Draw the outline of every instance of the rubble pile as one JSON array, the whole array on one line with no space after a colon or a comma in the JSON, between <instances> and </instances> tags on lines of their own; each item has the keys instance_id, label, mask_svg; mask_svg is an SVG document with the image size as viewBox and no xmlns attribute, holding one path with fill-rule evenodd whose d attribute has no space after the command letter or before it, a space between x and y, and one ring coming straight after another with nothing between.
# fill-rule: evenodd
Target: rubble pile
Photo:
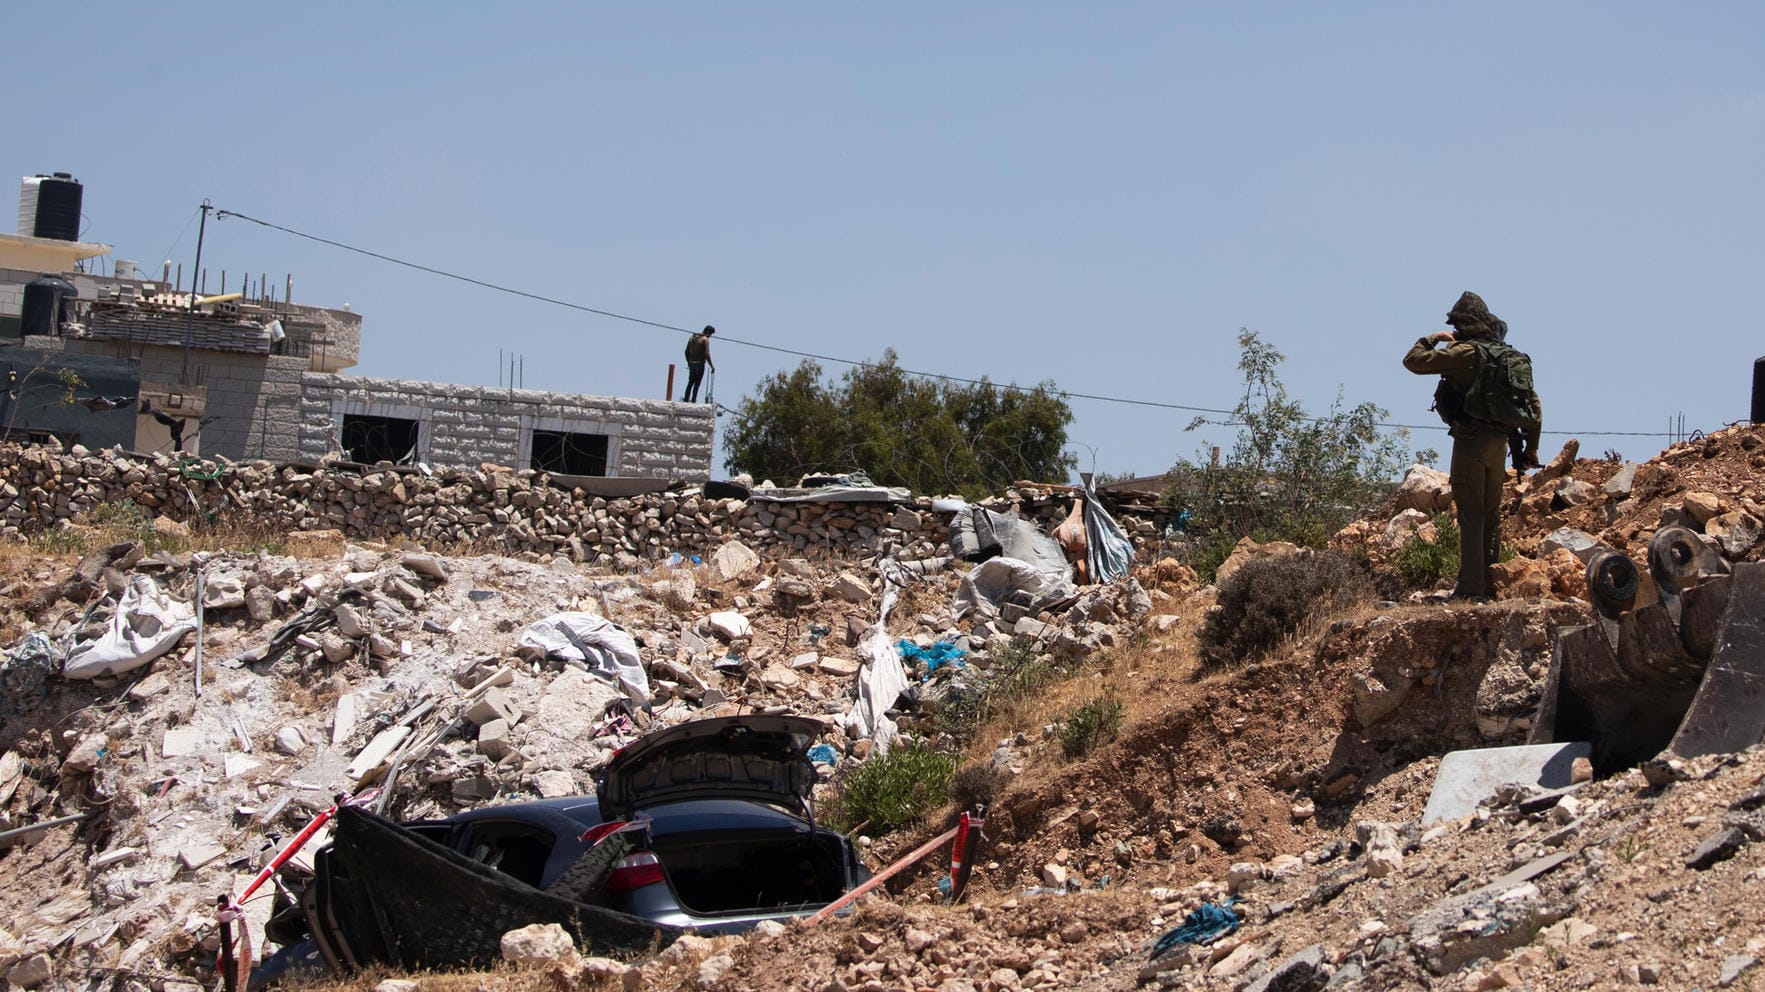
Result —
<instances>
[{"instance_id":1,"label":"rubble pile","mask_svg":"<svg viewBox=\"0 0 1765 992\"><path fill-rule=\"evenodd\" d=\"M825 800L831 776L871 755L876 743L851 717L863 669L857 641L876 620L883 579L875 568L794 558L770 560L731 540L698 565L684 560L629 574L581 568L566 559L454 558L352 543L328 561L259 553L144 553L139 544L111 545L90 554L38 601L33 624L53 663L27 669L17 651L6 660L6 675L47 669L32 684L9 694L0 727L0 831L78 814L86 819L37 832L4 856L10 871L55 874L57 884L0 897L22 956L55 952L61 971L181 969L199 974L217 939L211 906L336 796L379 785L379 808L405 819L441 816L486 802L592 793L596 774L618 749L645 732L697 718L752 712L795 712L824 720L818 793ZM910 691L891 710L900 729L933 732L939 699L987 680L991 660L1002 652L1074 659L1126 641L1153 601L1133 578L1088 592L1063 613L1018 611L957 623L947 557L889 573L911 578L888 637L956 659L940 666L909 660ZM186 612L167 654L126 658L90 679L62 678L58 670L127 609L124 595L144 581ZM269 904L258 899L246 908L259 928ZM591 645L586 652L557 651L558 643ZM563 640L545 636L562 623L571 627Z\"/></svg>"},{"instance_id":2,"label":"rubble pile","mask_svg":"<svg viewBox=\"0 0 1765 992\"><path fill-rule=\"evenodd\" d=\"M340 464L300 466L127 454L113 449L91 452L76 444L65 452L53 444L37 447L0 446L0 541L87 522L106 504L133 503L157 517L187 523L221 514L234 515L274 532L337 531L352 540L414 540L427 547L487 547L506 553L566 555L576 561L625 569L674 554L703 556L734 538L763 553L789 555L814 550L839 558L860 558L894 547L906 558L930 557L948 541L948 521L925 496L889 502L798 502L706 498L697 488L611 499L555 484L550 474L499 467L418 469ZM1024 485L981 504L1000 512L1014 512L1045 527L1066 517L1075 490ZM1146 538L1158 533L1154 517L1142 515L1121 520L1127 532Z\"/></svg>"},{"instance_id":3,"label":"rubble pile","mask_svg":"<svg viewBox=\"0 0 1765 992\"><path fill-rule=\"evenodd\" d=\"M354 540L324 558L103 547L80 561L18 563L0 593L26 621L9 637L0 690L0 833L0 864L27 884L0 891L0 973L13 987L181 991L214 984L215 906L338 794L380 784L377 807L398 818L433 817L492 803L586 792L614 751L647 731L703 716L783 712L819 718L817 799L879 751L860 701L878 621L907 668L908 689L884 715L898 729L944 743L939 712L1028 657L1071 674L1066 700L1118 694L1132 718L1088 755L1069 758L1045 713L964 753L1000 773L965 903L944 905L939 856L896 876L848 917L761 926L745 936L685 939L631 962L588 957L542 928L510 932L503 953L554 987L819 992L1193 989L1241 992L1306 989L1751 988L1765 980L1759 887L1765 880L1765 749L1654 762L1556 789L1504 786L1472 809L1430 820L1426 806L1448 751L1523 743L1537 712L1557 630L1591 622L1583 563L1601 545L1641 559L1661 524L1689 526L1732 563L1761 555L1752 481L1765 465L1765 432L1740 427L1680 445L1640 467L1564 454L1508 494L1504 537L1517 551L1496 603L1382 602L1360 607L1254 663L1196 676L1193 638L1211 598L1187 569L1166 558L1108 585L974 604L977 569L945 556L950 524L924 500L889 505L712 500L686 492L600 501L533 474L217 464L0 447L10 534L67 526L110 500L133 500L180 519L229 503L293 530L337 529ZM202 622L156 658L86 680L62 675L68 658L115 627L126 594L145 580L164 593L169 623ZM1389 509L1337 536L1381 563L1451 507L1442 479L1414 470ZM1069 492L1020 490L1005 500L1047 528L1067 516ZM862 847L873 871L948 827L942 820ZM514 555L450 556L413 547L498 541ZM246 902L247 922L260 934L269 900ZM1238 560L1284 549L1245 546ZM1154 522L1123 520L1142 539Z\"/></svg>"}]
</instances>

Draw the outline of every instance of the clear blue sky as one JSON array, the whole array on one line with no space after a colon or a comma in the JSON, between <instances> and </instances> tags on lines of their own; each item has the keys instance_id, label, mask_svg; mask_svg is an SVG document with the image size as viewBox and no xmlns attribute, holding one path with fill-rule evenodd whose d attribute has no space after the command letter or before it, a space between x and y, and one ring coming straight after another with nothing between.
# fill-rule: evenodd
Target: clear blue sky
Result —
<instances>
[{"instance_id":1,"label":"clear blue sky","mask_svg":"<svg viewBox=\"0 0 1765 992\"><path fill-rule=\"evenodd\" d=\"M1395 421L1429 425L1432 382L1403 372L1398 359L1464 289L1478 290L1534 359L1549 430L1656 432L1656 438L1583 438L1582 451L1653 455L1673 415L1704 431L1747 416L1752 361L1765 352L1758 298L1765 251L1765 7L1756 3L1215 4L384 4L11 4L2 16L14 116L0 150L0 177L68 170L85 183L86 235L153 270L166 257L191 268L199 201L426 264L676 326L718 325L716 399L728 406L797 359L727 341L734 337L860 360L895 347L904 367L1207 408L1236 402L1236 330L1251 327L1284 351L1289 390L1318 410L1337 395L1380 403ZM527 387L659 397L683 336L473 289L229 220L209 223L204 259L213 289L220 269L295 275L295 299L364 312L363 374L494 385L499 349L524 355ZM1101 471L1151 473L1233 434L1221 426L1185 433L1190 413L1075 399L1071 433ZM1445 434L1428 430L1413 445L1446 449Z\"/></svg>"}]
</instances>

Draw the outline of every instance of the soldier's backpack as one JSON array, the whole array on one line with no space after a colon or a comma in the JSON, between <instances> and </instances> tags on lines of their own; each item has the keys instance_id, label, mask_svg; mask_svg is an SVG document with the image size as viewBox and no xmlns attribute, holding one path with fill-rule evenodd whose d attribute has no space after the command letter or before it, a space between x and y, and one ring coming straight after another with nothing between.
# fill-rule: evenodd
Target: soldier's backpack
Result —
<instances>
[{"instance_id":1,"label":"soldier's backpack","mask_svg":"<svg viewBox=\"0 0 1765 992\"><path fill-rule=\"evenodd\" d=\"M1470 341L1478 356L1472 382L1462 394L1443 376L1435 394L1435 409L1449 426L1466 420L1495 426L1507 430L1532 428L1540 422L1541 412L1533 383L1532 369L1529 356L1500 341L1476 339Z\"/></svg>"}]
</instances>

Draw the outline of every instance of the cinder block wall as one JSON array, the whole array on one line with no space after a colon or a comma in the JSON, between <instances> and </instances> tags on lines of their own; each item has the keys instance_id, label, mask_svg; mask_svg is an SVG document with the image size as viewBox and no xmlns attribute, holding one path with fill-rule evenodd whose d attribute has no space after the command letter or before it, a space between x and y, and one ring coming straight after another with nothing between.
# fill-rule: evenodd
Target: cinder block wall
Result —
<instances>
[{"instance_id":1,"label":"cinder block wall","mask_svg":"<svg viewBox=\"0 0 1765 992\"><path fill-rule=\"evenodd\" d=\"M191 350L189 361L190 381L206 387L207 405L198 448L203 455L239 460L261 458L273 461L298 461L296 421L300 407L301 379L309 364L305 358ZM142 381L176 384L184 368L183 348L83 339L34 336L26 340L26 347L40 351L138 358Z\"/></svg>"},{"instance_id":2,"label":"cinder block wall","mask_svg":"<svg viewBox=\"0 0 1765 992\"><path fill-rule=\"evenodd\" d=\"M534 429L608 436L607 476L695 479L710 477L713 419L710 405L498 388L310 373L302 377L297 460L316 461L337 448L344 415L388 416L419 421L419 457L433 464L472 465L487 462L518 468L529 467Z\"/></svg>"}]
</instances>

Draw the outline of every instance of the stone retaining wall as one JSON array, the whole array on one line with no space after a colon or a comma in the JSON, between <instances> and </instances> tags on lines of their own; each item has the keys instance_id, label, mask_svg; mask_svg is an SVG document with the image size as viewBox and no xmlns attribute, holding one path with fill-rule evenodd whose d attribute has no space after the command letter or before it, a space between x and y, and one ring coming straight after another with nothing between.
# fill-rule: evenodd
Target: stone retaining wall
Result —
<instances>
[{"instance_id":1,"label":"stone retaining wall","mask_svg":"<svg viewBox=\"0 0 1765 992\"><path fill-rule=\"evenodd\" d=\"M629 565L678 553L705 555L733 537L764 554L799 556L820 548L833 557L857 557L895 546L909 559L947 553L948 514L932 512L929 496L902 503L797 503L707 499L694 490L610 499L553 484L548 474L525 471L442 468L432 474L346 465L279 465L269 462L179 461L168 455L0 445L0 538L16 540L69 524L89 523L103 504L125 501L182 522L217 514L280 531L340 530L348 539L388 541L406 537L430 547L476 545L501 552L566 555L580 562ZM1071 509L1069 490L1024 487L985 503L994 510L1015 511L1049 528ZM1157 537L1156 522L1125 515L1118 521L1138 543Z\"/></svg>"}]
</instances>

